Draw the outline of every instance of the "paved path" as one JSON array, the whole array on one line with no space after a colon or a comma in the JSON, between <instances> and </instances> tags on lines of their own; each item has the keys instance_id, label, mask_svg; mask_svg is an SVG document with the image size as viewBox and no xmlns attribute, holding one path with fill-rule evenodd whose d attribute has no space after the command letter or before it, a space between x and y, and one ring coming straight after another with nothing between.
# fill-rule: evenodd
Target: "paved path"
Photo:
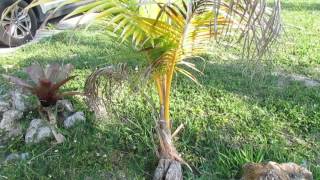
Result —
<instances>
[{"instance_id":1,"label":"paved path","mask_svg":"<svg viewBox=\"0 0 320 180\"><path fill-rule=\"evenodd\" d=\"M55 30L48 30L46 29L38 30L36 34L34 39L32 41L25 45L18 47L11 48L0 46L0 56L3 55L7 55L11 54L15 52L19 49L31 43L35 43L45 38L46 38L50 37L61 32L63 32L63 30L72 29L78 26L89 24L93 19L96 14L87 14L89 15L81 16L77 16L64 21L58 22L56 26L58 28Z\"/></svg>"}]
</instances>

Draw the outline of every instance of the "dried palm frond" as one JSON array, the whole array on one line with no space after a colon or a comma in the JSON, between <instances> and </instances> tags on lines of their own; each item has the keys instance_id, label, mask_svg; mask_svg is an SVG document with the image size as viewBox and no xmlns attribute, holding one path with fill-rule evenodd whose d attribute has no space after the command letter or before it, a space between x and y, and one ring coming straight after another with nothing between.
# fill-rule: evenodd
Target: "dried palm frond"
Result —
<instances>
[{"instance_id":1,"label":"dried palm frond","mask_svg":"<svg viewBox=\"0 0 320 180\"><path fill-rule=\"evenodd\" d=\"M85 93L87 97L87 102L90 108L95 112L96 116L100 117L106 113L106 109L112 102L113 93L119 89L124 81L128 78L128 73L126 64L121 64L117 65L109 66L101 68L94 71L87 79L85 85Z\"/></svg>"}]
</instances>

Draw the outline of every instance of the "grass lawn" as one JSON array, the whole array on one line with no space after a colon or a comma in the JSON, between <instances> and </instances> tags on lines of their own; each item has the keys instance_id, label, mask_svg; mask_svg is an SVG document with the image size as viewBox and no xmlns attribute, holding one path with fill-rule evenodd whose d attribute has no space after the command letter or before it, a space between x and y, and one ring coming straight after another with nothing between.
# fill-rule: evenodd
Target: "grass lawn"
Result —
<instances>
[{"instance_id":1,"label":"grass lawn","mask_svg":"<svg viewBox=\"0 0 320 180\"><path fill-rule=\"evenodd\" d=\"M180 133L176 142L178 150L186 160L200 172L192 174L186 167L184 173L186 179L238 179L241 173L241 166L247 162L258 162L273 161L306 164L313 173L315 179L320 179L320 87L306 87L302 82L288 81L283 82L282 77L266 73L262 76L252 77L244 72L237 62L227 61L222 62L212 57L208 57L204 76L198 76L202 86L198 86L180 74L176 76L172 97L172 118L174 122L174 129L183 122L187 126ZM150 108L140 95L128 95L113 108L120 114L118 118L112 116L103 120L95 120L81 98L71 98L78 110L86 112L88 122L69 130L61 130L68 140L65 144L54 146L48 142L37 145L25 146L22 137L15 140L7 147L0 149L0 157L12 152L31 152L31 160L0 165L0 178L19 179L151 179L157 160L154 151L154 123ZM39 43L30 45L11 55L0 57L0 72L23 76L20 70L34 62L45 64L54 62L73 63L76 67L74 74L79 77L68 85L66 89L79 90L83 89L85 78L98 66L103 66L126 61L131 66L140 66L144 57L130 48L122 45L102 31L90 30L90 33L79 31L62 33ZM286 33L280 41L279 51L275 55L274 67L285 72L301 74L320 81L320 2L316 0L282 0L283 14ZM0 89L5 92L9 84L1 83ZM31 120L28 115L24 122L26 124ZM156 99L155 93L152 97Z\"/></svg>"}]
</instances>

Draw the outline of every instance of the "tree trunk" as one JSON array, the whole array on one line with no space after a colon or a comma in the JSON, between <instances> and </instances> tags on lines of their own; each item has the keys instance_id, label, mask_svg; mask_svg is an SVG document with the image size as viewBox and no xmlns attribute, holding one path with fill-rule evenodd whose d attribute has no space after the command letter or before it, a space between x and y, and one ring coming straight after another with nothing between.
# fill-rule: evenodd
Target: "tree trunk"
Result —
<instances>
[{"instance_id":1,"label":"tree trunk","mask_svg":"<svg viewBox=\"0 0 320 180\"><path fill-rule=\"evenodd\" d=\"M182 174L181 163L173 159L167 159L161 158L163 159L160 159L157 167L154 174L153 180L181 180L183 179Z\"/></svg>"},{"instance_id":2,"label":"tree trunk","mask_svg":"<svg viewBox=\"0 0 320 180\"><path fill-rule=\"evenodd\" d=\"M159 120L157 128L157 132L160 140L159 155L158 155L160 159L157 167L154 174L153 180L181 180L183 179L182 172L181 163L186 164L180 156L176 150L172 142L172 138L170 130L167 128L165 120Z\"/></svg>"}]
</instances>

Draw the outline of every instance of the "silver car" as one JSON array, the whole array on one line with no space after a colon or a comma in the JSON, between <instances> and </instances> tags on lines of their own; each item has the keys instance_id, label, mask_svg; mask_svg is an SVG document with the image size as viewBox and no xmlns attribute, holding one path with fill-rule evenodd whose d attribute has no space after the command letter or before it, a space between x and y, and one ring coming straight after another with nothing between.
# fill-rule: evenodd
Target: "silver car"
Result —
<instances>
[{"instance_id":1,"label":"silver car","mask_svg":"<svg viewBox=\"0 0 320 180\"><path fill-rule=\"evenodd\" d=\"M57 7L62 3L67 0L55 0L33 8L26 13L23 13L23 9L28 6L28 4L32 2L32 0L23 0L19 2L15 8L10 9L9 13L5 13L9 6L16 2L16 0L0 0L0 14L3 19L0 25L0 43L6 46L19 46L31 40L34 36L41 23L45 20L48 15L50 11ZM93 1L94 0L82 0L81 2L70 4L65 6L57 11L54 15L50 16L50 18L54 18L65 15L70 12L75 8Z\"/></svg>"}]
</instances>

